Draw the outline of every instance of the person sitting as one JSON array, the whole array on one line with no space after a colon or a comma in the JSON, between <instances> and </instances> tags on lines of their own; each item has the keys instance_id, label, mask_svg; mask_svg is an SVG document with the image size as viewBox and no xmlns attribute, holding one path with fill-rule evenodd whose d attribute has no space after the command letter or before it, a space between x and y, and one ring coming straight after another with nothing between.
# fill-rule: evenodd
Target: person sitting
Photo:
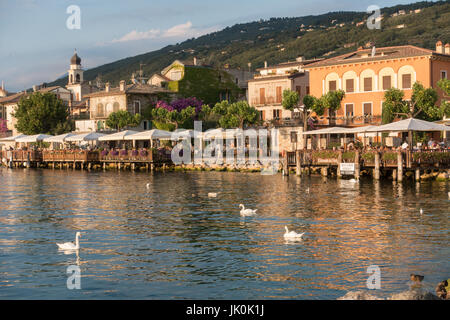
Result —
<instances>
[{"instance_id":1,"label":"person sitting","mask_svg":"<svg viewBox=\"0 0 450 320\"><path fill-rule=\"evenodd\" d=\"M407 150L409 146L407 142L406 141L402 144L401 148L404 150Z\"/></svg>"}]
</instances>

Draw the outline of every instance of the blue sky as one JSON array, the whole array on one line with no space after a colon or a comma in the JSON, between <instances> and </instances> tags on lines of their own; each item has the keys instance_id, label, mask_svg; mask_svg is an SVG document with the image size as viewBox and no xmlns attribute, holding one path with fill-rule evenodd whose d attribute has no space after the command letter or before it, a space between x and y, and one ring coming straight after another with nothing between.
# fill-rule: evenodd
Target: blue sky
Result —
<instances>
[{"instance_id":1,"label":"blue sky","mask_svg":"<svg viewBox=\"0 0 450 320\"><path fill-rule=\"evenodd\" d=\"M7 91L19 91L40 83L52 81L67 72L69 60L75 47L82 60L83 68L87 69L123 58L150 51L235 24L274 17L295 17L337 11L365 11L369 5L377 5L381 7L414 2L398 0L340 0L219 0L153 0L149 1L137 0L0 0L0 81L4 80ZM66 21L70 15L65 12L70 5L78 5L81 10L81 30L71 30L66 27Z\"/></svg>"}]
</instances>

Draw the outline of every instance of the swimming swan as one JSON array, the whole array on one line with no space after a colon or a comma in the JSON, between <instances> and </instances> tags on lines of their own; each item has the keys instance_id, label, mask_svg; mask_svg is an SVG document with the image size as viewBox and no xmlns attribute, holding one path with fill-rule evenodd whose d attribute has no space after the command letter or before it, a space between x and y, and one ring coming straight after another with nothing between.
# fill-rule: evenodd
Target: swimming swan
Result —
<instances>
[{"instance_id":1,"label":"swimming swan","mask_svg":"<svg viewBox=\"0 0 450 320\"><path fill-rule=\"evenodd\" d=\"M256 215L256 213L257 209L251 210L253 209L245 209L244 205L242 204L239 205L239 206L241 209L240 213L242 217L243 216L252 216Z\"/></svg>"},{"instance_id":2,"label":"swimming swan","mask_svg":"<svg viewBox=\"0 0 450 320\"><path fill-rule=\"evenodd\" d=\"M76 232L76 237L75 244L72 242L68 242L61 244L57 243L57 246L60 248L58 249L67 250L77 250L80 248L79 243L79 237L81 237L81 233L80 232Z\"/></svg>"},{"instance_id":3,"label":"swimming swan","mask_svg":"<svg viewBox=\"0 0 450 320\"><path fill-rule=\"evenodd\" d=\"M300 240L305 233L300 233L302 234L297 233L294 231L289 231L287 226L285 226L286 234L285 232L284 237L285 239L294 240Z\"/></svg>"}]
</instances>

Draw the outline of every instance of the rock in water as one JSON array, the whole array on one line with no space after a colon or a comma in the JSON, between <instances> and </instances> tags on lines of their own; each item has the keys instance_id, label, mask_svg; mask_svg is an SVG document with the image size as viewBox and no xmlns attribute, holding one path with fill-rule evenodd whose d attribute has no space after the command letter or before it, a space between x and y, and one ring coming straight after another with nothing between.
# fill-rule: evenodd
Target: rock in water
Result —
<instances>
[{"instance_id":1,"label":"rock in water","mask_svg":"<svg viewBox=\"0 0 450 320\"><path fill-rule=\"evenodd\" d=\"M351 291L347 293L342 297L338 298L336 299L338 300L384 300L383 298L377 297L366 292L362 291Z\"/></svg>"},{"instance_id":2,"label":"rock in water","mask_svg":"<svg viewBox=\"0 0 450 320\"><path fill-rule=\"evenodd\" d=\"M413 289L415 290L410 290L395 294L394 294L387 300L440 300L437 296L430 292L423 290L417 289Z\"/></svg>"}]
</instances>

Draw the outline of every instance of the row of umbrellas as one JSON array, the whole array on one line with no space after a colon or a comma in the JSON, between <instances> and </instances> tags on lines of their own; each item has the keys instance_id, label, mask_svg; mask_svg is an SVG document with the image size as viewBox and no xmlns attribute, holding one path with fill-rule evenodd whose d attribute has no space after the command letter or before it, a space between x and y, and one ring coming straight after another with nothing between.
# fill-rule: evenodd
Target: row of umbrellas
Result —
<instances>
[{"instance_id":1,"label":"row of umbrellas","mask_svg":"<svg viewBox=\"0 0 450 320\"><path fill-rule=\"evenodd\" d=\"M425 132L432 131L450 131L450 126L443 125L418 119L412 118L407 119L379 126L370 126L351 128L333 127L317 130L303 132L304 135L331 134L344 134L376 132L398 132L421 131Z\"/></svg>"},{"instance_id":2,"label":"row of umbrellas","mask_svg":"<svg viewBox=\"0 0 450 320\"><path fill-rule=\"evenodd\" d=\"M118 141L127 140L131 141L144 140L168 140L175 136L180 138L185 137L194 137L194 134L197 133L199 138L200 136L204 137L207 135L200 133L202 132L194 132L194 130L178 129L174 132L172 132L156 129L140 132L128 130L111 134L104 134L96 132L90 132L81 134L69 133L53 136L44 134L32 135L20 135L1 139L1 141L6 142L30 143L37 142L60 143L71 142L96 141ZM207 132L210 134L213 132Z\"/></svg>"},{"instance_id":3,"label":"row of umbrellas","mask_svg":"<svg viewBox=\"0 0 450 320\"><path fill-rule=\"evenodd\" d=\"M104 134L96 132L91 132L80 134L72 133L68 133L56 136L42 134L34 135L21 135L5 138L0 140L5 142L12 141L24 143L42 142L55 143L93 141L121 141L125 140L129 141L146 140L168 140L174 137L182 138L185 137L191 137L208 138L220 136L225 137L234 137L241 131L238 129L231 129L225 130L220 128L201 132L184 129L178 129L172 132L156 129L140 132L128 130L111 134ZM411 118L408 119L379 126L369 126L353 128L333 127L323 129L303 132L303 135L334 134L345 134L383 132L398 132L421 131L450 131L450 126L443 125L418 119Z\"/></svg>"}]
</instances>

